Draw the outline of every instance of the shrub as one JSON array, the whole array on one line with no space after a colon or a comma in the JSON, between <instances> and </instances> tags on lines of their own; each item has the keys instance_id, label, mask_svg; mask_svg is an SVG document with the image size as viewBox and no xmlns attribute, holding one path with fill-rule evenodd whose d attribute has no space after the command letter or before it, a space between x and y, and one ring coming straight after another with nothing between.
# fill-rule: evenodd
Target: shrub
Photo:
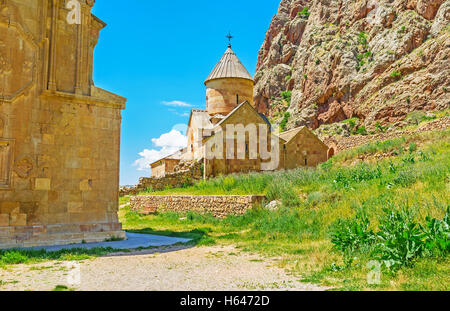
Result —
<instances>
[{"instance_id":1,"label":"shrub","mask_svg":"<svg viewBox=\"0 0 450 311\"><path fill-rule=\"evenodd\" d=\"M356 121L352 119L350 119L348 123L351 129L352 128L353 129L356 125Z\"/></svg>"},{"instance_id":2,"label":"shrub","mask_svg":"<svg viewBox=\"0 0 450 311\"><path fill-rule=\"evenodd\" d=\"M286 112L284 115L284 117L280 124L281 131L284 132L286 130L286 126L289 120L290 116L291 116L289 112Z\"/></svg>"},{"instance_id":3,"label":"shrub","mask_svg":"<svg viewBox=\"0 0 450 311\"><path fill-rule=\"evenodd\" d=\"M357 129L356 133L360 135L368 135L368 133L365 127L366 126L361 126Z\"/></svg>"},{"instance_id":4,"label":"shrub","mask_svg":"<svg viewBox=\"0 0 450 311\"><path fill-rule=\"evenodd\" d=\"M377 234L379 242L377 246L377 251L381 260L382 260L386 267L392 270L396 270L402 266L411 266L414 260L422 256L424 249L424 244L422 240L422 234L419 225L413 221L411 214L408 209L400 211L389 209L383 209L386 215L380 221L379 231Z\"/></svg>"},{"instance_id":5,"label":"shrub","mask_svg":"<svg viewBox=\"0 0 450 311\"><path fill-rule=\"evenodd\" d=\"M406 29L406 26L403 25L397 32L400 33L404 33Z\"/></svg>"},{"instance_id":6,"label":"shrub","mask_svg":"<svg viewBox=\"0 0 450 311\"><path fill-rule=\"evenodd\" d=\"M366 64L366 60L370 62L373 60L371 59L372 53L370 51L367 51L367 52L356 55L358 62L357 68L358 70Z\"/></svg>"},{"instance_id":7,"label":"shrub","mask_svg":"<svg viewBox=\"0 0 450 311\"><path fill-rule=\"evenodd\" d=\"M281 94L282 98L288 102L289 103L291 103L291 99L292 93L291 91L285 91L281 92Z\"/></svg>"},{"instance_id":8,"label":"shrub","mask_svg":"<svg viewBox=\"0 0 450 311\"><path fill-rule=\"evenodd\" d=\"M402 75L403 74L399 71L394 70L394 71L391 72L390 77L393 78L400 78Z\"/></svg>"},{"instance_id":9,"label":"shrub","mask_svg":"<svg viewBox=\"0 0 450 311\"><path fill-rule=\"evenodd\" d=\"M360 32L358 35L358 42L363 45L366 46L367 44L367 37L368 37L367 33L363 32Z\"/></svg>"},{"instance_id":10,"label":"shrub","mask_svg":"<svg viewBox=\"0 0 450 311\"><path fill-rule=\"evenodd\" d=\"M309 12L309 8L307 7L305 7L301 10L303 11L298 12L298 14L297 15L303 18L309 18L309 17L311 13Z\"/></svg>"},{"instance_id":11,"label":"shrub","mask_svg":"<svg viewBox=\"0 0 450 311\"><path fill-rule=\"evenodd\" d=\"M379 122L376 123L376 128L381 132L383 133L386 132L387 128L388 129L387 125L386 127L381 125L381 123Z\"/></svg>"},{"instance_id":12,"label":"shrub","mask_svg":"<svg viewBox=\"0 0 450 311\"><path fill-rule=\"evenodd\" d=\"M371 258L381 260L387 269L394 272L403 266L412 266L416 260L422 257L447 257L450 249L450 208L442 221L431 217L426 217L426 225L421 225L414 221L412 214L408 208L403 209L383 208L384 215L379 221L379 227L376 233L370 229L370 223L367 217L357 215L354 219L340 219L331 225L330 229L331 233L331 241L335 249L341 252L348 266L351 262L356 255L366 254Z\"/></svg>"},{"instance_id":13,"label":"shrub","mask_svg":"<svg viewBox=\"0 0 450 311\"><path fill-rule=\"evenodd\" d=\"M344 257L348 257L354 255L354 253L359 251L363 248L367 248L374 244L375 240L376 240L374 232L369 228L370 222L368 218L364 216L357 216L352 220L340 219L332 225L332 237L331 241L334 245L334 248L341 251L344 255Z\"/></svg>"},{"instance_id":14,"label":"shrub","mask_svg":"<svg viewBox=\"0 0 450 311\"><path fill-rule=\"evenodd\" d=\"M425 251L426 255L431 256L445 257L449 253L450 249L450 209L448 209L446 214L443 220L433 219L430 217L426 217L426 225L421 227L425 243Z\"/></svg>"}]
</instances>

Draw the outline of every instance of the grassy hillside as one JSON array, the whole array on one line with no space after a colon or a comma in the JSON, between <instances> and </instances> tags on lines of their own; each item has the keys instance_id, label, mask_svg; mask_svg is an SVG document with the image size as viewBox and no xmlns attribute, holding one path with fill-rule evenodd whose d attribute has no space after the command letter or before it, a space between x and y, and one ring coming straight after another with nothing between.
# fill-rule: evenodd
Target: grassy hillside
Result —
<instances>
[{"instance_id":1,"label":"grassy hillside","mask_svg":"<svg viewBox=\"0 0 450 311\"><path fill-rule=\"evenodd\" d=\"M308 281L332 286L338 289L362 290L367 289L444 290L450 287L450 268L448 256L449 245L448 210L450 206L449 188L450 158L450 130L439 132L428 132L381 142L372 143L340 154L316 169L301 169L285 172L239 175L217 178L182 189L170 189L152 194L265 194L270 201L277 200L281 202L281 208L276 211L268 211L262 207L253 209L241 217L230 217L220 220L207 215L166 213L152 216L142 216L123 208L120 213L125 229L137 231L192 237L199 244L228 243L236 244L244 251L256 251L266 255L280 257L279 264ZM381 284L369 285L365 277L379 264L381 268Z\"/></svg>"}]
</instances>

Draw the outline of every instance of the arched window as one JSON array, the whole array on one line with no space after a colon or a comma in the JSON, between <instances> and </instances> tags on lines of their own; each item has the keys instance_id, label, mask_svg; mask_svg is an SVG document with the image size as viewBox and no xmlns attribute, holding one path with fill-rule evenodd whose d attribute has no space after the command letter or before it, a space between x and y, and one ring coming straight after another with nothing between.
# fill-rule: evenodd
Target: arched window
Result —
<instances>
[{"instance_id":1,"label":"arched window","mask_svg":"<svg viewBox=\"0 0 450 311\"><path fill-rule=\"evenodd\" d=\"M236 104L239 105L239 96L240 95L236 94Z\"/></svg>"}]
</instances>

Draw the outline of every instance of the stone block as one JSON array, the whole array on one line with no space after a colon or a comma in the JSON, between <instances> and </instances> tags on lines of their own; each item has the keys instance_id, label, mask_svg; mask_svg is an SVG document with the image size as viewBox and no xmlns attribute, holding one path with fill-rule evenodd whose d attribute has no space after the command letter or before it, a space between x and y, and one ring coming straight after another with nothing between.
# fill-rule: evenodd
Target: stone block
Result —
<instances>
[{"instance_id":1,"label":"stone block","mask_svg":"<svg viewBox=\"0 0 450 311\"><path fill-rule=\"evenodd\" d=\"M9 226L10 222L10 221L9 217L10 218L9 214L0 214L0 227L5 227Z\"/></svg>"},{"instance_id":2,"label":"stone block","mask_svg":"<svg viewBox=\"0 0 450 311\"><path fill-rule=\"evenodd\" d=\"M67 209L69 213L79 213L83 212L83 202L69 202L68 205Z\"/></svg>"},{"instance_id":3,"label":"stone block","mask_svg":"<svg viewBox=\"0 0 450 311\"><path fill-rule=\"evenodd\" d=\"M13 214L15 215L10 215L10 226L26 226L27 224L27 215L25 214Z\"/></svg>"},{"instance_id":4,"label":"stone block","mask_svg":"<svg viewBox=\"0 0 450 311\"><path fill-rule=\"evenodd\" d=\"M20 211L20 203L18 202L10 202L6 201L4 202L0 202L0 213L3 214L18 214Z\"/></svg>"},{"instance_id":5,"label":"stone block","mask_svg":"<svg viewBox=\"0 0 450 311\"><path fill-rule=\"evenodd\" d=\"M91 191L92 189L92 180L89 180L87 179L80 182L80 190L83 191Z\"/></svg>"},{"instance_id":6,"label":"stone block","mask_svg":"<svg viewBox=\"0 0 450 311\"><path fill-rule=\"evenodd\" d=\"M43 144L52 145L54 144L54 135L47 134L43 134L42 139Z\"/></svg>"},{"instance_id":7,"label":"stone block","mask_svg":"<svg viewBox=\"0 0 450 311\"><path fill-rule=\"evenodd\" d=\"M35 190L43 190L47 191L51 190L51 179L47 178L36 178L35 181Z\"/></svg>"}]
</instances>

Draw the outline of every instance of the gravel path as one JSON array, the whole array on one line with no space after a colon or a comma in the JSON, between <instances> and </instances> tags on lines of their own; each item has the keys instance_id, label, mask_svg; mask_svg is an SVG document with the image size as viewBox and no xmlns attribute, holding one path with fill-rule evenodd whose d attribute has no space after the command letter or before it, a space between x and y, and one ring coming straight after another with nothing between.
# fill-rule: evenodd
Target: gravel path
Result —
<instances>
[{"instance_id":1,"label":"gravel path","mask_svg":"<svg viewBox=\"0 0 450 311\"><path fill-rule=\"evenodd\" d=\"M96 291L109 290L115 291L126 290L136 291L211 290L291 290L311 291L325 290L325 288L303 283L297 277L287 274L283 269L276 267L274 260L266 259L254 254L243 252L231 246L197 247L189 248L180 246L162 248L133 253L120 253L81 262L60 262L54 261L31 265L16 265L5 270L0 269L0 290L52 290L58 285L64 285L73 290L92 290Z\"/></svg>"}]
</instances>

